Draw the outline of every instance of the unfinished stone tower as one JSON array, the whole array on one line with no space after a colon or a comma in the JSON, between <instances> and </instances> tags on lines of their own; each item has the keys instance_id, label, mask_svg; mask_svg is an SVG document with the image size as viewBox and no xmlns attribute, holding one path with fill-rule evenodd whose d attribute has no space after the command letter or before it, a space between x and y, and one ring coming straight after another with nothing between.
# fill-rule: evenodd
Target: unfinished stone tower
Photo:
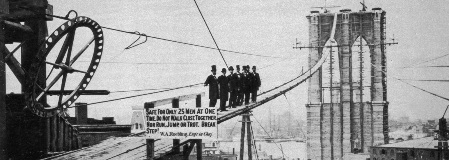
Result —
<instances>
[{"instance_id":1,"label":"unfinished stone tower","mask_svg":"<svg viewBox=\"0 0 449 160\"><path fill-rule=\"evenodd\" d=\"M309 60L309 67L313 67L321 57L324 52L331 52L326 63L309 80L307 112L307 151L308 159L317 160L342 159L343 155L347 153L363 152L367 153L370 146L388 143L388 109L386 76L385 25L385 12L379 8L374 8L370 11L351 12L351 10L341 10L337 13L321 13L313 10L307 17L309 21L309 43L310 47ZM328 45L332 30L336 21L334 38L337 44ZM338 17L334 20L334 16Z\"/></svg>"}]
</instances>

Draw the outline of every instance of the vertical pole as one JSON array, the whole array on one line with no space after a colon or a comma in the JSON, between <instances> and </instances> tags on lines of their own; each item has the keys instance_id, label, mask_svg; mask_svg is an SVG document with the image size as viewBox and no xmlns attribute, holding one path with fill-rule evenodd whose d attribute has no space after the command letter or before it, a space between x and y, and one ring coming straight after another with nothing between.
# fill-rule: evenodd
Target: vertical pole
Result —
<instances>
[{"instance_id":1,"label":"vertical pole","mask_svg":"<svg viewBox=\"0 0 449 160\"><path fill-rule=\"evenodd\" d=\"M5 66L3 54L3 51L5 47L5 33L3 29L4 28L4 24L2 19L0 19L0 159L8 159L7 152L6 153L7 146L7 142L6 115L6 106L5 102L6 90L6 79ZM6 0L0 0L0 13L6 13L6 15L9 11L8 6L8 1Z\"/></svg>"},{"instance_id":2,"label":"vertical pole","mask_svg":"<svg viewBox=\"0 0 449 160\"><path fill-rule=\"evenodd\" d=\"M68 128L67 142L68 144L67 143L68 149L68 150L72 150L72 140L73 136L72 133L73 127L71 126L66 127Z\"/></svg>"},{"instance_id":3,"label":"vertical pole","mask_svg":"<svg viewBox=\"0 0 449 160\"><path fill-rule=\"evenodd\" d=\"M200 139L196 140L197 143L196 144L197 149L196 147L197 154L197 160L202 160L202 139Z\"/></svg>"},{"instance_id":4,"label":"vertical pole","mask_svg":"<svg viewBox=\"0 0 449 160\"><path fill-rule=\"evenodd\" d=\"M58 115L56 115L56 117L58 120L58 135L57 146L57 150L58 152L63 151L64 134L64 127L63 122L64 124L62 117L61 117Z\"/></svg>"},{"instance_id":5,"label":"vertical pole","mask_svg":"<svg viewBox=\"0 0 449 160\"><path fill-rule=\"evenodd\" d=\"M63 122L64 128L64 151L69 151L69 128L70 126L64 121L63 120L64 124Z\"/></svg>"},{"instance_id":6,"label":"vertical pole","mask_svg":"<svg viewBox=\"0 0 449 160\"><path fill-rule=\"evenodd\" d=\"M154 139L146 139L146 143L147 159L149 160L153 160L154 156L154 141L155 143ZM154 104L152 103L146 103L145 102L144 107L147 113L148 112L150 108L154 108Z\"/></svg>"},{"instance_id":7,"label":"vertical pole","mask_svg":"<svg viewBox=\"0 0 449 160\"><path fill-rule=\"evenodd\" d=\"M242 116L242 122L241 133L241 137L240 152L240 156L239 160L243 160L244 152L244 145L245 129L245 125L246 117L244 116Z\"/></svg>"},{"instance_id":8,"label":"vertical pole","mask_svg":"<svg viewBox=\"0 0 449 160\"><path fill-rule=\"evenodd\" d=\"M189 150L188 147L189 149L189 144L185 144L184 146L183 144L183 160L188 160L190 154L191 153L187 151ZM190 145L194 145L191 141Z\"/></svg>"},{"instance_id":9,"label":"vertical pole","mask_svg":"<svg viewBox=\"0 0 449 160\"><path fill-rule=\"evenodd\" d=\"M180 146L178 146L180 143L180 139L173 139L173 146L174 146L173 150L175 154L181 153L180 152ZM172 108L179 108L179 99L173 99L172 104ZM175 147L176 146L178 147Z\"/></svg>"},{"instance_id":10,"label":"vertical pole","mask_svg":"<svg viewBox=\"0 0 449 160\"><path fill-rule=\"evenodd\" d=\"M198 139L196 140L197 154L197 160L202 160L202 139ZM197 108L201 108L202 104L201 106L201 94L199 94L198 96L197 94L196 101L196 106Z\"/></svg>"},{"instance_id":11,"label":"vertical pole","mask_svg":"<svg viewBox=\"0 0 449 160\"><path fill-rule=\"evenodd\" d=\"M198 96L197 94L196 101L196 107L199 108L201 107L201 94L199 94Z\"/></svg>"},{"instance_id":12,"label":"vertical pole","mask_svg":"<svg viewBox=\"0 0 449 160\"><path fill-rule=\"evenodd\" d=\"M154 156L154 139L146 139L146 143L147 149L146 147L147 151L147 160L153 160Z\"/></svg>"},{"instance_id":13,"label":"vertical pole","mask_svg":"<svg viewBox=\"0 0 449 160\"><path fill-rule=\"evenodd\" d=\"M248 113L244 116L246 116L247 126L247 138L248 154L248 160L252 160L252 140L251 125L250 116L249 114L251 113Z\"/></svg>"},{"instance_id":14,"label":"vertical pole","mask_svg":"<svg viewBox=\"0 0 449 160\"><path fill-rule=\"evenodd\" d=\"M58 116L54 116L50 118L51 120L51 146L50 144L51 148L52 153L53 152L57 151L56 146L57 140L58 134L57 136L58 132L57 133L58 129Z\"/></svg>"},{"instance_id":15,"label":"vertical pole","mask_svg":"<svg viewBox=\"0 0 449 160\"><path fill-rule=\"evenodd\" d=\"M50 152L51 150L51 117L47 117L49 118L44 118L45 120L45 133L46 139L45 137L46 141L46 153Z\"/></svg>"}]
</instances>

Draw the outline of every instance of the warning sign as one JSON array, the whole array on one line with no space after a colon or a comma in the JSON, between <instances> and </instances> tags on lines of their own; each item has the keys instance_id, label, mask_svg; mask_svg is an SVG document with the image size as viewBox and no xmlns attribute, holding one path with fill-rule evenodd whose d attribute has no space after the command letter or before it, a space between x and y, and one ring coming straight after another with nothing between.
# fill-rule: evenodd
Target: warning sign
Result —
<instances>
[{"instance_id":1,"label":"warning sign","mask_svg":"<svg viewBox=\"0 0 449 160\"><path fill-rule=\"evenodd\" d=\"M147 137L155 139L158 138L183 139L217 139L217 114L216 109L212 108L167 108L163 109L153 108L148 108L146 115L146 133Z\"/></svg>"}]
</instances>

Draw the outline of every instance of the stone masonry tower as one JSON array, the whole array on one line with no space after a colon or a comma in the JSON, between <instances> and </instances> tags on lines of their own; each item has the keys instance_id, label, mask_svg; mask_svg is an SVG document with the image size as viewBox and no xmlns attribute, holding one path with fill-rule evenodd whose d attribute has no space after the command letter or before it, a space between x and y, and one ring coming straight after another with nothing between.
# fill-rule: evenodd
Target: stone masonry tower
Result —
<instances>
[{"instance_id":1,"label":"stone masonry tower","mask_svg":"<svg viewBox=\"0 0 449 160\"><path fill-rule=\"evenodd\" d=\"M337 13L321 13L313 10L307 18L309 22L309 43L310 47L309 60L309 68L313 67L321 57L326 49L332 48L337 51L336 59L337 63L333 64L333 54L328 59L331 66L335 66L335 70L330 67L330 72L337 75L333 82L331 77L330 87L323 87L323 78L327 73L323 72L323 67L309 79L307 114L307 155L310 160L328 160L341 159L345 153L367 153L370 146L388 143L388 109L386 76L385 25L385 12L379 8L374 8L370 11L351 12L348 8ZM332 47L325 47L326 42L330 39L335 15L337 16L334 40L338 43ZM354 46L360 46L359 54L353 54ZM354 65L353 61L358 61L360 58L360 65ZM330 102L325 100L326 95L330 95ZM367 48L365 52L361 52L363 47ZM363 57L369 58L363 62ZM364 79L362 73L367 73Z\"/></svg>"}]
</instances>

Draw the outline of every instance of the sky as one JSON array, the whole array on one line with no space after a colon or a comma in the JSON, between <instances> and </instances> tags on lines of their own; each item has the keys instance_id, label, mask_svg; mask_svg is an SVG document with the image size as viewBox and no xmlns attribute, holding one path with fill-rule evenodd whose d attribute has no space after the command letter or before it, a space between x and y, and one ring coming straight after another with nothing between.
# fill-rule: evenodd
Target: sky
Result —
<instances>
[{"instance_id":1,"label":"sky","mask_svg":"<svg viewBox=\"0 0 449 160\"><path fill-rule=\"evenodd\" d=\"M302 68L307 69L308 50L292 49L296 39L303 44L308 44L308 23L306 17L315 6L324 6L324 0L281 0L271 1L249 0L244 1L232 0L226 1L196 0L219 47L228 50L284 58L269 58L222 52L224 58L229 65L257 65L262 81L261 91L267 90L299 75ZM400 44L387 47L388 71L388 96L390 117L408 116L412 119L434 119L440 117L449 103L445 100L436 97L405 84L397 79L448 79L445 73L448 68L430 68L421 66L434 65L446 65L449 56L421 64L418 63L447 54L449 33L449 16L444 16L449 7L446 1L439 0L430 2L419 0L365 0L368 8L380 7L387 12L387 38L393 38ZM139 36L104 30L104 51L99 67L87 89L91 90L95 89L117 91L140 89L167 88L202 83L210 73L210 65L216 65L219 70L226 67L218 51L153 39L149 39L139 46L125 50ZM70 10L76 10L79 16L89 17L104 26L133 32L137 31L147 35L212 47L216 47L193 0L173 0L157 1L137 0L133 1L107 0L68 0L64 1L48 0L53 5L54 15L64 15ZM129 124L132 112L131 106L142 106L145 102L192 93L207 92L207 88L201 86L160 94L156 94L89 106L89 118L114 117L119 124ZM306 120L307 82L286 94L256 109L253 116L266 121L269 109L275 114L281 114L287 111L292 112L296 119ZM406 81L412 84L445 97L449 97L448 84L440 82L426 82ZM76 102L90 103L150 92L142 92L112 93L108 96L81 96ZM326 4L342 6L331 10L336 11L347 8L357 11L362 8L358 1L328 0ZM7 92L20 92L19 84L9 70L7 76ZM48 22L48 29L50 34L65 21L56 19ZM81 33L76 37L79 45L84 44L90 36ZM72 108L68 114L75 116ZM9 45L10 50L15 45Z\"/></svg>"}]
</instances>

